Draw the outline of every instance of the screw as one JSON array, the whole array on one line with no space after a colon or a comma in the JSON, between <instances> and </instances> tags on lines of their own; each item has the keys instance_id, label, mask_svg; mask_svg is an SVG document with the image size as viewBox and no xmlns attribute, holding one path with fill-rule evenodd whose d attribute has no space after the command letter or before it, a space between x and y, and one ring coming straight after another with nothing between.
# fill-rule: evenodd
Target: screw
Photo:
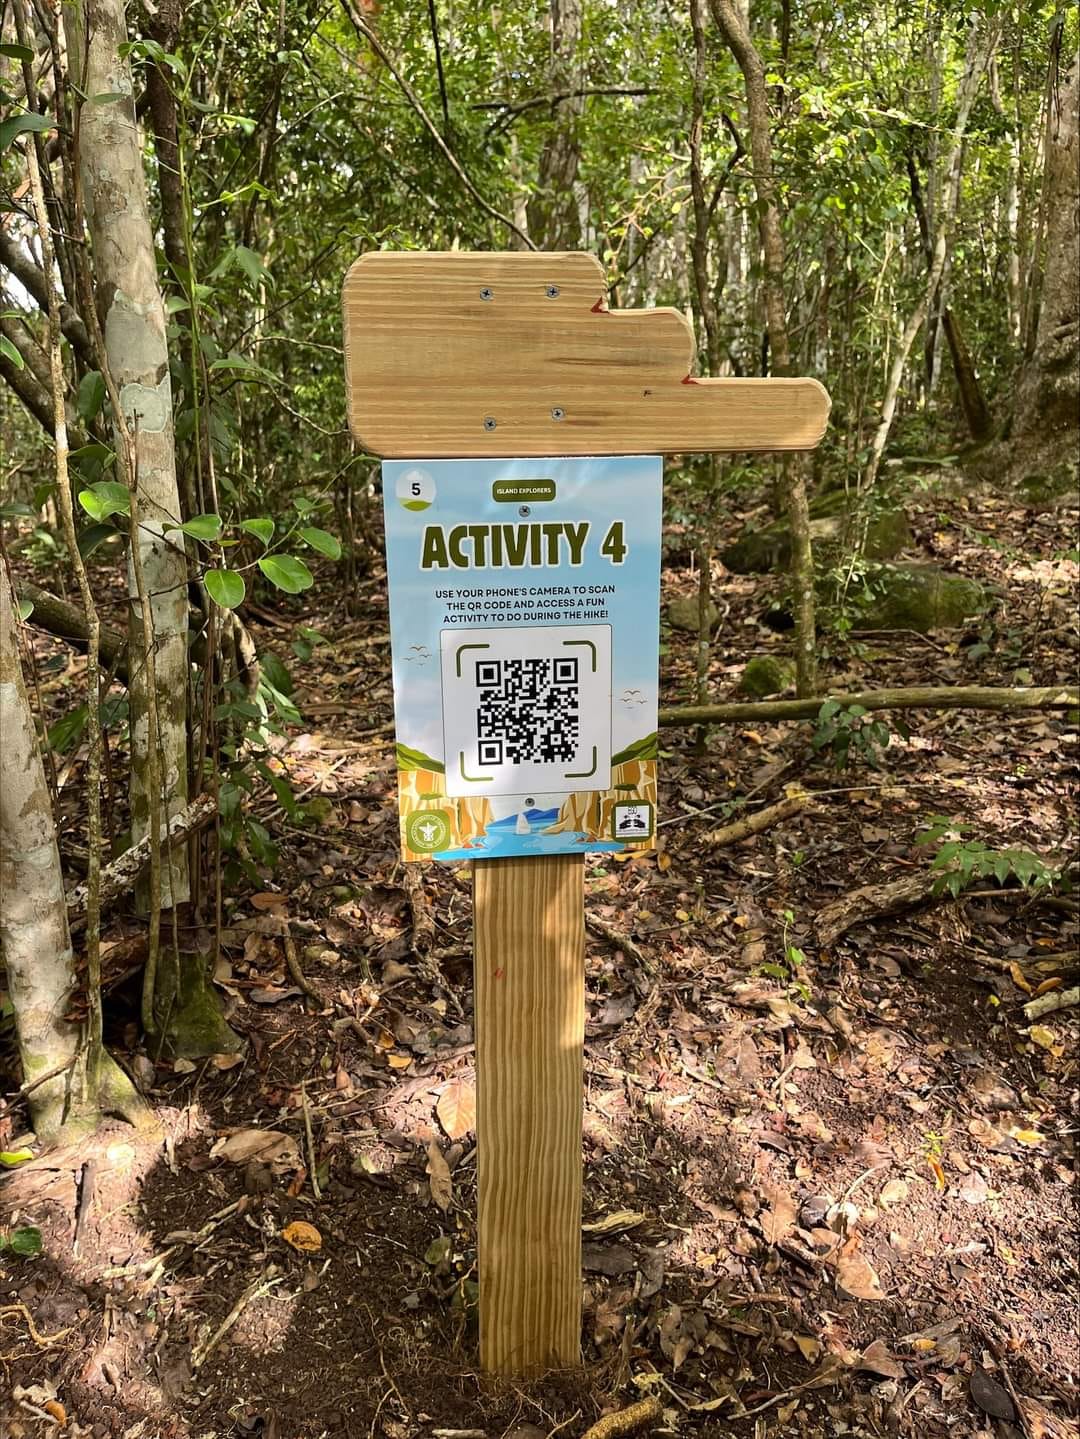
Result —
<instances>
[{"instance_id":1,"label":"screw","mask_svg":"<svg viewBox=\"0 0 1080 1439\"><path fill-rule=\"evenodd\" d=\"M533 807L535 804L535 799L532 797L526 797L525 802L526 807Z\"/></svg>"},{"instance_id":2,"label":"screw","mask_svg":"<svg viewBox=\"0 0 1080 1439\"><path fill-rule=\"evenodd\" d=\"M551 416L554 421L562 421L565 417L565 409L559 406L557 406L551 409Z\"/></svg>"},{"instance_id":3,"label":"screw","mask_svg":"<svg viewBox=\"0 0 1080 1439\"><path fill-rule=\"evenodd\" d=\"M531 508L527 505L521 505L518 512L520 517L525 518L531 514Z\"/></svg>"},{"instance_id":4,"label":"screw","mask_svg":"<svg viewBox=\"0 0 1080 1439\"><path fill-rule=\"evenodd\" d=\"M546 297L553 299L558 297L560 293L559 287L553 284L547 286L546 291Z\"/></svg>"},{"instance_id":5,"label":"screw","mask_svg":"<svg viewBox=\"0 0 1080 1439\"><path fill-rule=\"evenodd\" d=\"M485 286L479 290L480 298L484 301L491 301L493 298L493 291L491 287Z\"/></svg>"},{"instance_id":6,"label":"screw","mask_svg":"<svg viewBox=\"0 0 1080 1439\"><path fill-rule=\"evenodd\" d=\"M489 432L496 430L497 423L494 417L486 416L483 420L483 428Z\"/></svg>"}]
</instances>

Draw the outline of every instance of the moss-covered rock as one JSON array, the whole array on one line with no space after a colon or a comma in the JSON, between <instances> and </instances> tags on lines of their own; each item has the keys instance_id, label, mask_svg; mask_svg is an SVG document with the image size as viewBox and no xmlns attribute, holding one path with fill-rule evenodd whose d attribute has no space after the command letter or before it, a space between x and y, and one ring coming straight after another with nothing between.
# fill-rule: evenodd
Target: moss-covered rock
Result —
<instances>
[{"instance_id":1,"label":"moss-covered rock","mask_svg":"<svg viewBox=\"0 0 1080 1439\"><path fill-rule=\"evenodd\" d=\"M218 1053L237 1053L245 1047L244 1042L225 1020L220 996L210 982L208 958L194 953L180 953L178 967L175 958L163 942L155 991L155 1014L162 1031L155 1042L161 1041L162 1052L172 1057L199 1058Z\"/></svg>"},{"instance_id":2,"label":"moss-covered rock","mask_svg":"<svg viewBox=\"0 0 1080 1439\"><path fill-rule=\"evenodd\" d=\"M673 628L697 634L700 627L698 600L696 596L687 596L672 600L668 605L666 611L666 620ZM710 630L714 627L719 617L719 611L716 605L710 600L707 607L707 617Z\"/></svg>"},{"instance_id":3,"label":"moss-covered rock","mask_svg":"<svg viewBox=\"0 0 1080 1439\"><path fill-rule=\"evenodd\" d=\"M786 570L790 562L791 550L790 527L785 519L759 529L749 529L721 553L721 560L732 573L747 574ZM831 491L815 497L810 506L810 526L812 542L819 557L830 551L837 552L854 538L855 523L850 507L853 498L843 491ZM865 555L870 560L887 560L898 554L913 541L907 515L900 509L885 507L871 517L866 536Z\"/></svg>"},{"instance_id":4,"label":"moss-covered rock","mask_svg":"<svg viewBox=\"0 0 1080 1439\"><path fill-rule=\"evenodd\" d=\"M789 660L780 656L756 656L748 662L739 681L738 688L740 692L756 698L764 698L781 692L795 682L795 665Z\"/></svg>"},{"instance_id":5,"label":"moss-covered rock","mask_svg":"<svg viewBox=\"0 0 1080 1439\"><path fill-rule=\"evenodd\" d=\"M960 626L968 619L986 613L992 601L991 593L977 581L927 565L882 565L875 571L871 583L874 598L861 610L857 623L858 628L875 629L909 629L921 633Z\"/></svg>"},{"instance_id":6,"label":"moss-covered rock","mask_svg":"<svg viewBox=\"0 0 1080 1439\"><path fill-rule=\"evenodd\" d=\"M1070 464L1061 464L1046 472L1030 473L1020 480L1017 486L1017 494L1023 503L1037 510L1076 505L1080 500L1080 476L1075 462Z\"/></svg>"}]
</instances>

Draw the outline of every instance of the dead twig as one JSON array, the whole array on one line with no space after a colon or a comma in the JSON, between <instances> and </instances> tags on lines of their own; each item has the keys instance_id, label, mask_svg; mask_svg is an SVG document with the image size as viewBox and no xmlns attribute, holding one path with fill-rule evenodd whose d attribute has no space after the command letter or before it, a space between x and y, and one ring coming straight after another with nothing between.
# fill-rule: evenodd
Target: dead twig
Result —
<instances>
[{"instance_id":1,"label":"dead twig","mask_svg":"<svg viewBox=\"0 0 1080 1439\"><path fill-rule=\"evenodd\" d=\"M615 949L620 950L639 965L648 974L652 974L656 968L640 947L626 933L615 928L602 919L587 912L584 920L586 929L609 942Z\"/></svg>"},{"instance_id":2,"label":"dead twig","mask_svg":"<svg viewBox=\"0 0 1080 1439\"><path fill-rule=\"evenodd\" d=\"M313 1197L318 1201L322 1198L317 1172L317 1161L312 1128L310 1104L306 1090L306 1083L301 1083L301 1097L302 1113L305 1136L309 1159L309 1168Z\"/></svg>"},{"instance_id":3,"label":"dead twig","mask_svg":"<svg viewBox=\"0 0 1080 1439\"><path fill-rule=\"evenodd\" d=\"M802 793L789 796L770 806L710 832L704 836L704 843L713 848L723 847L764 831L801 811L810 802L809 794Z\"/></svg>"},{"instance_id":4,"label":"dead twig","mask_svg":"<svg viewBox=\"0 0 1080 1439\"><path fill-rule=\"evenodd\" d=\"M1049 992L1030 1001L1023 1006L1026 1018L1030 1021L1037 1019L1047 1014L1080 1004L1080 986L1074 986L1070 989Z\"/></svg>"},{"instance_id":5,"label":"dead twig","mask_svg":"<svg viewBox=\"0 0 1080 1439\"><path fill-rule=\"evenodd\" d=\"M607 1415L598 1420L582 1435L582 1439L620 1439L654 1422L661 1416L662 1408L659 1398L655 1395L649 1396L619 1411Z\"/></svg>"},{"instance_id":6,"label":"dead twig","mask_svg":"<svg viewBox=\"0 0 1080 1439\"><path fill-rule=\"evenodd\" d=\"M246 1307L281 1282L284 1277L271 1274L267 1277L258 1279L249 1284L219 1327L206 1341L196 1347L192 1354L191 1365L193 1370L199 1369L216 1347L235 1324Z\"/></svg>"},{"instance_id":7,"label":"dead twig","mask_svg":"<svg viewBox=\"0 0 1080 1439\"><path fill-rule=\"evenodd\" d=\"M295 941L286 929L282 936L286 967L295 985L302 991L306 998L314 1003L321 1013L326 1007L322 997L306 977L300 963L298 948Z\"/></svg>"}]
</instances>

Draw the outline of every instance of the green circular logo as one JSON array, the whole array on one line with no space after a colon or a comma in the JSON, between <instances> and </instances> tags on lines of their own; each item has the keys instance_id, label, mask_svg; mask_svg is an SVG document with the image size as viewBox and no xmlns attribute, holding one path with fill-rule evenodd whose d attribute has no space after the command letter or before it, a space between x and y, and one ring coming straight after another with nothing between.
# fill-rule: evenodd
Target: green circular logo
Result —
<instances>
[{"instance_id":1,"label":"green circular logo","mask_svg":"<svg viewBox=\"0 0 1080 1439\"><path fill-rule=\"evenodd\" d=\"M433 853L449 848L451 841L451 826L449 816L443 810L423 810L410 813L406 818L406 842L409 848L418 853L427 854Z\"/></svg>"}]
</instances>

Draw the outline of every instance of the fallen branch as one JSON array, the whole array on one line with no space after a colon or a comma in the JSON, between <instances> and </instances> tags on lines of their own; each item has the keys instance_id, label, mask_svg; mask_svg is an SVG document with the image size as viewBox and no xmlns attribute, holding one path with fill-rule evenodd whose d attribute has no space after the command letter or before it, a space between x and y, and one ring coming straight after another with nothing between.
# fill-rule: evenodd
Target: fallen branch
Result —
<instances>
[{"instance_id":1,"label":"fallen branch","mask_svg":"<svg viewBox=\"0 0 1080 1439\"><path fill-rule=\"evenodd\" d=\"M146 836L100 872L100 903L102 908L130 889L150 858L150 837ZM210 793L204 793L170 819L163 840L164 845L171 846L182 842L212 819L216 811L216 801ZM69 924L74 931L84 923L87 904L87 886L81 883L67 893Z\"/></svg>"},{"instance_id":2,"label":"fallen branch","mask_svg":"<svg viewBox=\"0 0 1080 1439\"><path fill-rule=\"evenodd\" d=\"M583 1435L581 1439L619 1439L623 1436L631 1434L660 1418L662 1411L660 1400L656 1395L651 1395L624 1409L604 1416L591 1426Z\"/></svg>"},{"instance_id":3,"label":"fallen branch","mask_svg":"<svg viewBox=\"0 0 1080 1439\"><path fill-rule=\"evenodd\" d=\"M325 1009L325 1004L322 996L306 977L301 964L297 945L286 927L283 927L282 938L287 971L295 984L320 1012Z\"/></svg>"},{"instance_id":4,"label":"fallen branch","mask_svg":"<svg viewBox=\"0 0 1080 1439\"><path fill-rule=\"evenodd\" d=\"M191 1368L198 1370L237 1321L245 1308L255 1300L283 1281L285 1276L277 1276L274 1271L274 1266L269 1266L268 1277L253 1282L245 1289L228 1315L218 1328L209 1338L195 1348L191 1357Z\"/></svg>"},{"instance_id":5,"label":"fallen branch","mask_svg":"<svg viewBox=\"0 0 1080 1439\"><path fill-rule=\"evenodd\" d=\"M1049 992L1030 1001L1023 1006L1026 1018L1031 1021L1053 1012L1075 1006L1080 1005L1080 986L1075 986L1070 989Z\"/></svg>"},{"instance_id":6,"label":"fallen branch","mask_svg":"<svg viewBox=\"0 0 1080 1439\"><path fill-rule=\"evenodd\" d=\"M770 806L710 832L704 838L704 843L714 848L725 846L764 831L805 808L811 796L804 793L787 797Z\"/></svg>"},{"instance_id":7,"label":"fallen branch","mask_svg":"<svg viewBox=\"0 0 1080 1439\"><path fill-rule=\"evenodd\" d=\"M896 913L924 902L933 897L935 883L941 878L940 871L921 869L893 881L863 886L844 895L818 911L814 923L816 937L821 947L828 948L842 935L855 926L876 918Z\"/></svg>"},{"instance_id":8,"label":"fallen branch","mask_svg":"<svg viewBox=\"0 0 1080 1439\"><path fill-rule=\"evenodd\" d=\"M88 627L85 613L76 606L30 583L19 582L18 593L20 601L29 601L34 607L26 622L71 643L84 654L88 644ZM115 631L102 628L100 632L99 650L100 658L106 668L115 667L116 678L127 684L127 637Z\"/></svg>"},{"instance_id":9,"label":"fallen branch","mask_svg":"<svg viewBox=\"0 0 1080 1439\"><path fill-rule=\"evenodd\" d=\"M895 709L966 709L999 711L1062 710L1080 707L1080 688L1064 686L1036 687L998 687L959 686L955 687L913 687L840 694L829 694L799 699L661 708L658 719L661 726L684 726L766 720L795 720L815 718L825 700L831 700L845 708L857 705L867 711Z\"/></svg>"},{"instance_id":10,"label":"fallen branch","mask_svg":"<svg viewBox=\"0 0 1080 1439\"><path fill-rule=\"evenodd\" d=\"M585 913L585 928L598 936L608 941L616 950L620 950L640 965L648 973L652 973L653 965L642 950L629 936L613 927L593 914Z\"/></svg>"}]
</instances>

